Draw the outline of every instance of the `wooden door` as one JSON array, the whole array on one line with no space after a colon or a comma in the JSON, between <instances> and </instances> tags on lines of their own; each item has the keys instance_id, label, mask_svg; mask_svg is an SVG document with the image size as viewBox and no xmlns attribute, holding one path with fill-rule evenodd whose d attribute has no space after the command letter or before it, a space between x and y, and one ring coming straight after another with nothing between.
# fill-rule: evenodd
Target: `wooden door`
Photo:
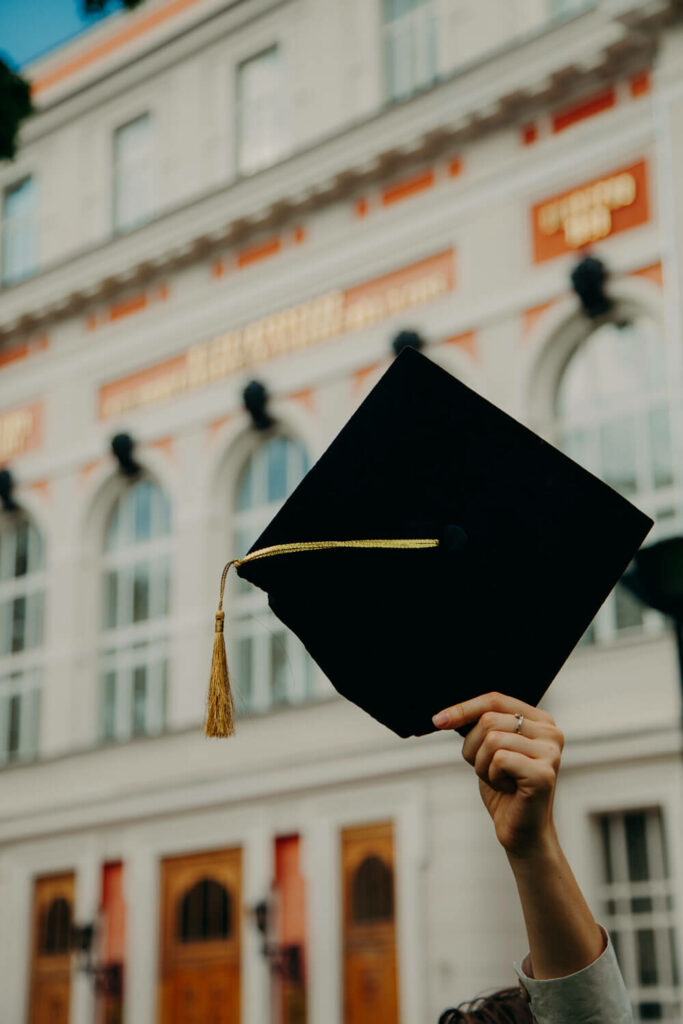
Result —
<instances>
[{"instance_id":1,"label":"wooden door","mask_svg":"<svg viewBox=\"0 0 683 1024\"><path fill-rule=\"evenodd\" d=\"M241 851L237 849L214 852L164 860L162 864L161 895L161 969L158 1024L240 1024Z\"/></svg>"},{"instance_id":2,"label":"wooden door","mask_svg":"<svg viewBox=\"0 0 683 1024\"><path fill-rule=\"evenodd\" d=\"M71 966L69 948L69 936L73 913L75 879L73 873L35 880L34 888L31 984L29 1004L29 1024L68 1024L69 1020Z\"/></svg>"},{"instance_id":3,"label":"wooden door","mask_svg":"<svg viewBox=\"0 0 683 1024\"><path fill-rule=\"evenodd\" d=\"M393 829L391 822L376 825L345 829L342 834L344 998L344 1024L399 1024L396 947Z\"/></svg>"}]
</instances>

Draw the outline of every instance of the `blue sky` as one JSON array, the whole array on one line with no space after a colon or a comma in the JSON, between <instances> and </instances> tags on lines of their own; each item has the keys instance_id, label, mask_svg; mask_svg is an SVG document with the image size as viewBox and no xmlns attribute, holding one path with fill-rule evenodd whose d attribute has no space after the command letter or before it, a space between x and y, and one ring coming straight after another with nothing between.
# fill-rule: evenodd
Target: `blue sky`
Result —
<instances>
[{"instance_id":1,"label":"blue sky","mask_svg":"<svg viewBox=\"0 0 683 1024\"><path fill-rule=\"evenodd\" d=\"M102 16L84 16L82 12L82 0L0 0L0 55L9 59L12 66L19 67L67 40L73 38ZM111 0L106 11L111 14L120 5L118 0Z\"/></svg>"}]
</instances>

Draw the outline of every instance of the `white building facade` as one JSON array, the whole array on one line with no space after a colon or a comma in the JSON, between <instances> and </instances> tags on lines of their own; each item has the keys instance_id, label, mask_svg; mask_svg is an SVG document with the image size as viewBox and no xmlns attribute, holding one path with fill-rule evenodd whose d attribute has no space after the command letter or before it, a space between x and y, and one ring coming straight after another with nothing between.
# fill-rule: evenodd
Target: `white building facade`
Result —
<instances>
[{"instance_id":1,"label":"white building facade","mask_svg":"<svg viewBox=\"0 0 683 1024\"><path fill-rule=\"evenodd\" d=\"M38 112L23 126L18 157L0 168L0 452L6 508L0 518L0 1017L6 1024L192 1024L434 1023L445 1006L515 981L511 966L527 949L514 883L478 795L477 781L450 735L401 741L340 697L268 610L263 593L230 587L226 630L240 713L235 738L209 742L201 731L220 572L227 558L243 553L393 359L392 341L401 330L417 330L429 357L592 469L656 519L653 540L683 531L682 273L683 244L683 27L677 3L612 0L586 4L528 0L149 0L133 12L114 15L27 68ZM638 1020L681 1020L683 897L681 686L673 631L618 587L543 700L567 736L557 809L559 835L596 915L612 932ZM591 321L571 287L570 272L586 247L608 267L609 312ZM69 944L72 925L96 925L91 960L112 968L98 987ZM252 379L265 384L272 427L259 431L244 406L242 389ZM131 436L137 472L126 475L110 446L116 435ZM260 904L269 944L281 955L266 957L255 908Z\"/></svg>"}]
</instances>

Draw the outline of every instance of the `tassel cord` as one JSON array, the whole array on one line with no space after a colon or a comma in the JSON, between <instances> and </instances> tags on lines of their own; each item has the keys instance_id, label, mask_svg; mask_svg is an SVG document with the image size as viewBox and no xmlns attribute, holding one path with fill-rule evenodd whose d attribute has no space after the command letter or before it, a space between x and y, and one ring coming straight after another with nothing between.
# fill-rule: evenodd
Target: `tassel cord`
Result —
<instances>
[{"instance_id":1,"label":"tassel cord","mask_svg":"<svg viewBox=\"0 0 683 1024\"><path fill-rule=\"evenodd\" d=\"M242 558L228 560L221 573L218 608L215 617L215 629L213 653L211 666L205 728L206 735L212 737L226 737L233 734L235 711L227 660L224 632L224 620L223 601L228 572L233 565L238 569L244 564L259 559L278 555L338 549L364 549L415 550L439 547L439 540L426 538L410 539L399 539L299 542L271 546L253 551Z\"/></svg>"}]
</instances>

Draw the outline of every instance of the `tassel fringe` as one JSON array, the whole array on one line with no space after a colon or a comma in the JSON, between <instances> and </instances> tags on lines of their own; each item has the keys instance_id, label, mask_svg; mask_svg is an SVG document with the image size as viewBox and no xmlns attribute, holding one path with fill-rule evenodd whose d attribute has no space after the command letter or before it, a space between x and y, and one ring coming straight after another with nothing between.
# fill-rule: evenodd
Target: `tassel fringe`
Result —
<instances>
[{"instance_id":1,"label":"tassel fringe","mask_svg":"<svg viewBox=\"0 0 683 1024\"><path fill-rule=\"evenodd\" d=\"M214 644L210 675L205 732L208 737L227 737L233 735L235 730L235 709L228 668L224 632L224 613L222 609L227 574L233 565L238 569L243 564L262 558L287 554L338 549L377 549L414 550L439 547L440 541L435 538L400 538L396 539L382 539L300 542L272 546L253 551L241 559L230 560L224 567L221 576L218 609L216 615Z\"/></svg>"},{"instance_id":2,"label":"tassel fringe","mask_svg":"<svg viewBox=\"0 0 683 1024\"><path fill-rule=\"evenodd\" d=\"M207 717L205 727L205 734L210 737L227 737L234 734L234 725L235 709L228 668L223 628L224 622L224 611L218 611L216 617L214 644L209 683Z\"/></svg>"}]
</instances>

